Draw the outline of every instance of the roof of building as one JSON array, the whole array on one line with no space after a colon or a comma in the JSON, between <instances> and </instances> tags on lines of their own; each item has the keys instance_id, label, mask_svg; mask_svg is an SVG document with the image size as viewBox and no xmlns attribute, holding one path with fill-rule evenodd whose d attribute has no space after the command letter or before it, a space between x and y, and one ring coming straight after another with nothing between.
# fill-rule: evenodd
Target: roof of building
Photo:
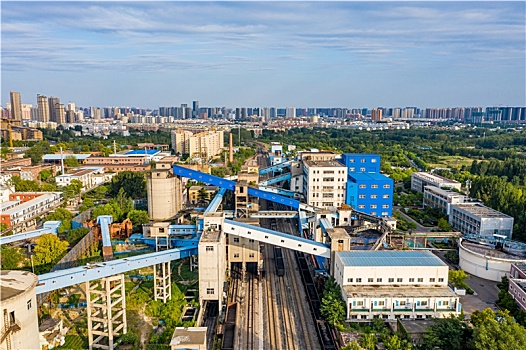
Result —
<instances>
[{"instance_id":1,"label":"roof of building","mask_svg":"<svg viewBox=\"0 0 526 350\"><path fill-rule=\"evenodd\" d=\"M38 280L36 275L30 272L25 271L5 270L0 270L0 301L5 302L9 300L23 294L36 286Z\"/></svg>"},{"instance_id":2,"label":"roof of building","mask_svg":"<svg viewBox=\"0 0 526 350\"><path fill-rule=\"evenodd\" d=\"M31 207L37 203L61 196L62 192L47 192L37 197L20 204L2 212L1 214L4 215L12 215Z\"/></svg>"},{"instance_id":3,"label":"roof of building","mask_svg":"<svg viewBox=\"0 0 526 350\"><path fill-rule=\"evenodd\" d=\"M376 157L380 157L380 155L371 153L345 153L341 155L347 157L357 156L355 157L362 156L370 157L372 156Z\"/></svg>"},{"instance_id":4,"label":"roof of building","mask_svg":"<svg viewBox=\"0 0 526 350\"><path fill-rule=\"evenodd\" d=\"M350 251L346 252L336 252L345 266L373 267L390 266L447 266L445 263L429 251Z\"/></svg>"},{"instance_id":5,"label":"roof of building","mask_svg":"<svg viewBox=\"0 0 526 350\"><path fill-rule=\"evenodd\" d=\"M345 166L339 162L335 160L333 161L321 161L305 160L304 162L310 167L344 167L345 169Z\"/></svg>"},{"instance_id":6,"label":"roof of building","mask_svg":"<svg viewBox=\"0 0 526 350\"><path fill-rule=\"evenodd\" d=\"M407 333L412 334L423 334L431 325L435 324L436 321L433 319L416 319L411 320L407 319L398 319L398 320L406 331Z\"/></svg>"},{"instance_id":7,"label":"roof of building","mask_svg":"<svg viewBox=\"0 0 526 350\"><path fill-rule=\"evenodd\" d=\"M152 156L155 155L161 152L158 150L132 150L125 153L126 156L133 156L148 155Z\"/></svg>"},{"instance_id":8,"label":"roof of building","mask_svg":"<svg viewBox=\"0 0 526 350\"><path fill-rule=\"evenodd\" d=\"M444 196L453 196L464 197L465 195L461 193L460 193L450 190L443 189L435 186L430 185L426 185L425 187L424 185L424 192L427 191L433 192Z\"/></svg>"},{"instance_id":9,"label":"roof of building","mask_svg":"<svg viewBox=\"0 0 526 350\"><path fill-rule=\"evenodd\" d=\"M412 176L424 178L430 181L432 181L440 183L446 183L459 184L459 182L455 180L449 179L439 175L433 174L426 172L414 172L413 171Z\"/></svg>"},{"instance_id":10,"label":"roof of building","mask_svg":"<svg viewBox=\"0 0 526 350\"><path fill-rule=\"evenodd\" d=\"M357 181L389 181L387 180L393 181L392 179L385 175L380 173L376 173L356 172L351 172L353 173L348 173L348 177L353 179Z\"/></svg>"},{"instance_id":11,"label":"roof of building","mask_svg":"<svg viewBox=\"0 0 526 350\"><path fill-rule=\"evenodd\" d=\"M487 207L483 204L478 202L462 203L451 205L457 207L475 216L485 218L512 218L512 217L491 208Z\"/></svg>"},{"instance_id":12,"label":"roof of building","mask_svg":"<svg viewBox=\"0 0 526 350\"><path fill-rule=\"evenodd\" d=\"M367 298L398 297L402 298L447 297L453 298L458 296L453 290L446 286L440 287L401 286L395 286L391 285L381 286L346 285L342 287L348 298Z\"/></svg>"},{"instance_id":13,"label":"roof of building","mask_svg":"<svg viewBox=\"0 0 526 350\"><path fill-rule=\"evenodd\" d=\"M100 169L101 168L94 169L86 168L82 168L84 169L79 169L75 170L70 173L56 176L57 178L60 177L76 177L81 176L92 173Z\"/></svg>"},{"instance_id":14,"label":"roof of building","mask_svg":"<svg viewBox=\"0 0 526 350\"><path fill-rule=\"evenodd\" d=\"M42 157L43 161L58 161L62 159L65 159L72 156L76 158L78 160L84 160L90 157L92 155L88 154L47 154Z\"/></svg>"},{"instance_id":15,"label":"roof of building","mask_svg":"<svg viewBox=\"0 0 526 350\"><path fill-rule=\"evenodd\" d=\"M206 342L207 327L187 327L189 328L181 327L176 327L173 334L171 341L170 340L170 345L174 346L181 345L204 345Z\"/></svg>"}]
</instances>

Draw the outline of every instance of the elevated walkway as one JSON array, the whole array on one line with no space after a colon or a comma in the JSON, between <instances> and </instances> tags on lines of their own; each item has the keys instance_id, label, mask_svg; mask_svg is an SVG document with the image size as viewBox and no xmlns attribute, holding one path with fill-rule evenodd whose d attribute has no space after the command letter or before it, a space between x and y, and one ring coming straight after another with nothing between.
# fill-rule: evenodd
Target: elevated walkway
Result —
<instances>
[{"instance_id":1,"label":"elevated walkway","mask_svg":"<svg viewBox=\"0 0 526 350\"><path fill-rule=\"evenodd\" d=\"M204 212L205 214L211 212L216 212L218 208L222 201L223 197L226 192L226 188L220 188L219 190L212 200L209 205L205 210Z\"/></svg>"},{"instance_id":2,"label":"elevated walkway","mask_svg":"<svg viewBox=\"0 0 526 350\"><path fill-rule=\"evenodd\" d=\"M233 191L235 191L236 186L236 182L212 175L207 174L177 165L173 165L173 171L175 175L188 178L206 183ZM281 204L297 209L298 209L301 203L297 200L285 197L278 194L272 193L249 187L248 192L249 195Z\"/></svg>"},{"instance_id":3,"label":"elevated walkway","mask_svg":"<svg viewBox=\"0 0 526 350\"><path fill-rule=\"evenodd\" d=\"M265 168L259 170L259 175L264 175L275 171L279 171L281 169L288 167L290 167L292 163L291 159L290 161L283 162L269 167Z\"/></svg>"},{"instance_id":4,"label":"elevated walkway","mask_svg":"<svg viewBox=\"0 0 526 350\"><path fill-rule=\"evenodd\" d=\"M257 212L249 213L248 217L253 218L297 218L298 216L298 212L296 211L259 211Z\"/></svg>"},{"instance_id":5,"label":"elevated walkway","mask_svg":"<svg viewBox=\"0 0 526 350\"><path fill-rule=\"evenodd\" d=\"M303 238L263 228L250 225L243 223L224 219L224 232L229 234L256 240L260 242L271 244L273 245L323 257L330 258L330 248L324 244Z\"/></svg>"},{"instance_id":6,"label":"elevated walkway","mask_svg":"<svg viewBox=\"0 0 526 350\"><path fill-rule=\"evenodd\" d=\"M89 281L103 278L145 267L197 255L198 251L198 247L186 247L173 249L121 259L99 263L43 274L38 276L38 283L36 289L37 294L49 292L58 289Z\"/></svg>"},{"instance_id":7,"label":"elevated walkway","mask_svg":"<svg viewBox=\"0 0 526 350\"><path fill-rule=\"evenodd\" d=\"M278 188L270 187L262 185L259 185L259 189L264 191L274 193L288 197L293 198L297 195L294 191L287 190Z\"/></svg>"},{"instance_id":8,"label":"elevated walkway","mask_svg":"<svg viewBox=\"0 0 526 350\"><path fill-rule=\"evenodd\" d=\"M286 173L269 179L267 180L260 181L260 185L266 186L275 184L280 182L287 181L291 179L291 173Z\"/></svg>"},{"instance_id":9,"label":"elevated walkway","mask_svg":"<svg viewBox=\"0 0 526 350\"><path fill-rule=\"evenodd\" d=\"M61 221L48 221L43 224L43 228L41 229L26 232L7 236L0 237L0 245L2 245L28 239L36 238L44 234L57 234L59 228L61 224Z\"/></svg>"}]
</instances>

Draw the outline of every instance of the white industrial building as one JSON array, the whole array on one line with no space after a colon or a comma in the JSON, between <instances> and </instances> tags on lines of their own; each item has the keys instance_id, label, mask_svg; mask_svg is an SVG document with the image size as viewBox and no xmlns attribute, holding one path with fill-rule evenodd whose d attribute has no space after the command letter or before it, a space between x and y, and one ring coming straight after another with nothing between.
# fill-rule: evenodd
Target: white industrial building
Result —
<instances>
[{"instance_id":1,"label":"white industrial building","mask_svg":"<svg viewBox=\"0 0 526 350\"><path fill-rule=\"evenodd\" d=\"M0 349L40 349L39 331L38 322L36 292L35 288L38 280L36 275L26 271L22 271L0 270L0 301L2 312L2 317L0 317L0 328L2 335L0 342Z\"/></svg>"},{"instance_id":2,"label":"white industrial building","mask_svg":"<svg viewBox=\"0 0 526 350\"><path fill-rule=\"evenodd\" d=\"M325 161L303 160L303 192L306 201L309 205L325 209L332 207L338 208L345 203L345 198L347 179L347 168L342 164L334 160Z\"/></svg>"},{"instance_id":3,"label":"white industrial building","mask_svg":"<svg viewBox=\"0 0 526 350\"><path fill-rule=\"evenodd\" d=\"M335 253L334 270L333 274L337 283L341 286L342 296L346 305L346 315L348 320L382 318L386 319L405 318L417 318L446 317L459 314L460 310L459 298L448 286L448 266L429 251L350 251Z\"/></svg>"},{"instance_id":4,"label":"white industrial building","mask_svg":"<svg viewBox=\"0 0 526 350\"><path fill-rule=\"evenodd\" d=\"M488 237L492 237L495 235L505 236L507 239L511 239L513 230L514 218L495 210L485 206L481 203L477 202L471 202L469 203L461 203L450 206L449 222L453 228L465 234L470 234Z\"/></svg>"},{"instance_id":5,"label":"white industrial building","mask_svg":"<svg viewBox=\"0 0 526 350\"><path fill-rule=\"evenodd\" d=\"M449 215L450 213L450 205L455 204L464 203L465 199L465 195L459 193L454 191L449 190L445 190L435 186L424 186L423 207L439 208L444 214Z\"/></svg>"},{"instance_id":6,"label":"white industrial building","mask_svg":"<svg viewBox=\"0 0 526 350\"><path fill-rule=\"evenodd\" d=\"M441 188L454 188L460 191L461 189L461 183L457 181L446 178L438 175L425 172L413 172L411 176L411 189L420 192L424 192L425 186L433 186Z\"/></svg>"}]
</instances>

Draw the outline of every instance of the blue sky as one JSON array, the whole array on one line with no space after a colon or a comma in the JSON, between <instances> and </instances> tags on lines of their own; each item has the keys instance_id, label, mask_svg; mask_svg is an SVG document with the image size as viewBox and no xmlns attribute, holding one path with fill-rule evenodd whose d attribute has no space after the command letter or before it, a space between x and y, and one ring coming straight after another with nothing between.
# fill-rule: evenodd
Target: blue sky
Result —
<instances>
[{"instance_id":1,"label":"blue sky","mask_svg":"<svg viewBox=\"0 0 526 350\"><path fill-rule=\"evenodd\" d=\"M81 106L137 106L144 107L173 106L199 99L201 106L354 107L396 107L411 106L430 107L526 105L525 2L187 2L15 2L1 1L1 95L2 105L9 101L9 90L21 91L23 103L36 103L36 94L58 96L65 103L72 101Z\"/></svg>"}]
</instances>

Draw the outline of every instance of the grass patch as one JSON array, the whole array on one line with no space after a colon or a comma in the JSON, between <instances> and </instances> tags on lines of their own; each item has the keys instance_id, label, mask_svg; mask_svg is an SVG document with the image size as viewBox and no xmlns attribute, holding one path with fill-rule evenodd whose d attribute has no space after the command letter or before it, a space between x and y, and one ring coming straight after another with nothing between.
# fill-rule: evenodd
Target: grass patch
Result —
<instances>
[{"instance_id":1,"label":"grass patch","mask_svg":"<svg viewBox=\"0 0 526 350\"><path fill-rule=\"evenodd\" d=\"M89 349L88 348L89 346L87 337L82 337L78 335L66 335L64 345L56 348L57 349L79 350Z\"/></svg>"},{"instance_id":2,"label":"grass patch","mask_svg":"<svg viewBox=\"0 0 526 350\"><path fill-rule=\"evenodd\" d=\"M441 168L439 167L448 168L461 168L462 166L466 166L468 167L472 165L473 161L473 159L467 157L459 156L440 156L438 162L434 163L429 163L429 165L433 168Z\"/></svg>"}]
</instances>

